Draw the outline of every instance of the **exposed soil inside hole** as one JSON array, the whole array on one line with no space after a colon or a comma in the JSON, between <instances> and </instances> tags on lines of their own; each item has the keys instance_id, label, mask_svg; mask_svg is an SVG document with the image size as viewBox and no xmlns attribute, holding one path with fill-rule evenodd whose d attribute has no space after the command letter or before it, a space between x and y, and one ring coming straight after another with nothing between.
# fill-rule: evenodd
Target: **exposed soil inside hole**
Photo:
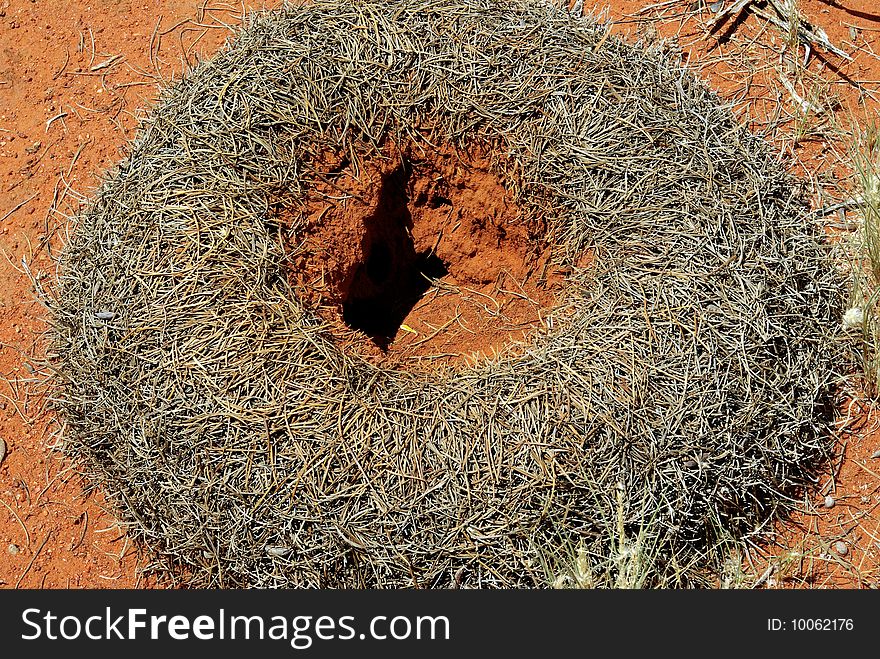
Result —
<instances>
[{"instance_id":1,"label":"exposed soil inside hole","mask_svg":"<svg viewBox=\"0 0 880 659\"><path fill-rule=\"evenodd\" d=\"M540 330L564 283L563 269L554 266L542 218L526 217L491 169L488 154L479 148L465 154L444 145L428 153L413 145L400 149L389 142L381 156L360 162L357 171L346 158L329 157L320 165L322 183L316 186L306 204L289 220L294 227L302 227L292 248L291 274L301 299L329 324L342 349L354 351L381 366L414 370L464 366L505 351L515 350L532 330Z\"/></svg>"}]
</instances>

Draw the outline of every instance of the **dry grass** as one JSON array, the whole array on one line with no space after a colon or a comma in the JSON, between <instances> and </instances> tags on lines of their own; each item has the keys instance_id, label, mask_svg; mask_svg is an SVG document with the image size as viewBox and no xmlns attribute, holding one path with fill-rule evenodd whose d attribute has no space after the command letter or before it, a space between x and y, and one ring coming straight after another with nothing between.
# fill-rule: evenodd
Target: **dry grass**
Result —
<instances>
[{"instance_id":1,"label":"dry grass","mask_svg":"<svg viewBox=\"0 0 880 659\"><path fill-rule=\"evenodd\" d=\"M321 0L252 19L230 47L167 90L119 165L78 218L61 257L56 284L44 294L51 311L51 401L64 423L65 449L116 502L131 534L180 580L199 586L542 586L566 559L543 556L547 547L573 547L575 583L595 574L616 586L705 585L729 568L730 546L744 551L792 510L832 452L833 394L844 352L839 334L844 289L799 187L776 162L765 143L742 128L715 95L662 51L628 47L592 23L545 4L475 0L439 5L421 0L361 4ZM287 281L285 265L302 225L278 225L273 208L295 208L323 172L315 165L327 144L356 162L392 138L429 148L434 136L459 145L492 144L498 153L497 171L527 212L545 216L562 259L573 264L567 300L555 314L553 331L535 335L524 354L458 373L423 378L378 368L341 352ZM575 267L584 249L596 254L594 267Z\"/></svg>"},{"instance_id":2,"label":"dry grass","mask_svg":"<svg viewBox=\"0 0 880 659\"><path fill-rule=\"evenodd\" d=\"M856 173L856 184L852 194L852 206L859 219L858 228L850 243L852 266L852 288L849 308L844 317L843 323L847 329L861 335L861 365L865 378L864 386L867 394L875 399L880 392L880 290L880 151L878 127L876 123L856 131L852 159Z\"/></svg>"},{"instance_id":3,"label":"dry grass","mask_svg":"<svg viewBox=\"0 0 880 659\"><path fill-rule=\"evenodd\" d=\"M849 116L844 103L878 104L877 82L850 77L839 47L875 59L871 44L851 32L849 41L826 47L824 31L812 25L806 31L792 29L796 24L809 25L795 1L766 4L750 3L736 21L724 22L705 5L683 9L687 3L661 3L632 17L639 26L663 25L661 33L668 36L673 25L678 29L673 42L687 51L702 53L688 62L724 91L740 119L775 145L788 165L803 172L817 208L815 215L833 238L840 275L854 281L849 307L861 310L871 299L872 281L869 232L876 231L870 220L866 223L862 191L876 163L876 151L868 157L876 130ZM852 586L877 584L877 566L871 556L877 516L869 497L862 496L862 508L855 513L859 523L848 519L839 528L827 520L819 525L814 493L807 492L798 506L801 528L778 527L783 536L741 552L734 546L731 564L739 565L742 578L731 580L749 586L824 587L843 583ZM863 330L862 367L841 383L841 395L848 401L838 422L836 459L822 478L822 495L834 482L847 445L865 441L871 428L851 426L872 414L875 383L866 387L860 371L875 379L876 331L870 318L845 330L854 339ZM829 548L840 538L861 537L869 549L842 557ZM826 156L822 167L808 159L818 144ZM837 174L840 170L854 172L851 180ZM639 33L656 33L657 29L640 27ZM850 320L861 315L851 311Z\"/></svg>"}]
</instances>

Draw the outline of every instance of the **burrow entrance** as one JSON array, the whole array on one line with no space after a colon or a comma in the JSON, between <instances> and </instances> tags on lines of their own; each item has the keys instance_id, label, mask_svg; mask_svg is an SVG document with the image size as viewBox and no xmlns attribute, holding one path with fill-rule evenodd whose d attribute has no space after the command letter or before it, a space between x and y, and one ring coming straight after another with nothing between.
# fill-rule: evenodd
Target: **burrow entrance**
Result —
<instances>
[{"instance_id":1,"label":"burrow entrance","mask_svg":"<svg viewBox=\"0 0 880 659\"><path fill-rule=\"evenodd\" d=\"M388 145L382 155L358 163L357 169L345 158L327 158L321 167L307 203L291 218L297 240L291 246L292 280L302 301L329 324L334 338L345 350L353 350L382 366L415 370L470 364L518 345L530 332L546 328L545 319L564 283L563 271L553 266L544 220L525 216L490 167L485 151L465 153L443 146L426 153L411 146L402 150Z\"/></svg>"},{"instance_id":2,"label":"burrow entrance","mask_svg":"<svg viewBox=\"0 0 880 659\"><path fill-rule=\"evenodd\" d=\"M383 350L387 351L408 315L432 285L433 280L438 280L449 274L448 265L431 248L417 251L412 234L413 218L410 208L408 187L413 173L411 162L404 162L389 173L381 175L378 186L378 198L374 211L363 218L362 258L339 289L339 301L344 322L352 329L361 331ZM436 208L442 205L451 205L451 201L444 197L434 197L426 202ZM416 207L424 205L426 199L416 199Z\"/></svg>"}]
</instances>

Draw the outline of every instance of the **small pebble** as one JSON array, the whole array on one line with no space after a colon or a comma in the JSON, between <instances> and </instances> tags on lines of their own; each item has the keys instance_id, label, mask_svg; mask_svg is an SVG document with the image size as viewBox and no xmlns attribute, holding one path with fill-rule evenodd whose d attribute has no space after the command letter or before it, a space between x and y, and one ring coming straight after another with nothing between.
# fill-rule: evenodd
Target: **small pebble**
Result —
<instances>
[{"instance_id":1,"label":"small pebble","mask_svg":"<svg viewBox=\"0 0 880 659\"><path fill-rule=\"evenodd\" d=\"M880 450L878 450L873 453L872 452L871 458L876 459L880 459Z\"/></svg>"},{"instance_id":2,"label":"small pebble","mask_svg":"<svg viewBox=\"0 0 880 659\"><path fill-rule=\"evenodd\" d=\"M109 311L100 311L95 313L96 318L100 320L112 320L116 316L115 312Z\"/></svg>"},{"instance_id":3,"label":"small pebble","mask_svg":"<svg viewBox=\"0 0 880 659\"><path fill-rule=\"evenodd\" d=\"M1 465L6 456L7 451L7 447L5 442L1 437L0 440L0 463Z\"/></svg>"},{"instance_id":4,"label":"small pebble","mask_svg":"<svg viewBox=\"0 0 880 659\"><path fill-rule=\"evenodd\" d=\"M846 544L842 541L838 541L834 543L834 549L840 556L844 556L848 554L848 548Z\"/></svg>"},{"instance_id":5,"label":"small pebble","mask_svg":"<svg viewBox=\"0 0 880 659\"><path fill-rule=\"evenodd\" d=\"M8 545L8 553L12 555L16 555L20 553L20 549L16 544L12 543Z\"/></svg>"},{"instance_id":6,"label":"small pebble","mask_svg":"<svg viewBox=\"0 0 880 659\"><path fill-rule=\"evenodd\" d=\"M827 495L824 499L823 505L827 509L833 508L835 504L835 500L831 495Z\"/></svg>"}]
</instances>

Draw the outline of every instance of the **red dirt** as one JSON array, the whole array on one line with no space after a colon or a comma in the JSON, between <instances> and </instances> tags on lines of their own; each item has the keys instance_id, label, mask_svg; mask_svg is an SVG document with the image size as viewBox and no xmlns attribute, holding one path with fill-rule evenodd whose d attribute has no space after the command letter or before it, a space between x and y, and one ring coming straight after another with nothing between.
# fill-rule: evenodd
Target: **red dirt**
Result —
<instances>
[{"instance_id":1,"label":"red dirt","mask_svg":"<svg viewBox=\"0 0 880 659\"><path fill-rule=\"evenodd\" d=\"M306 228L293 248L291 272L301 298L327 321L340 346L385 367L424 370L467 365L512 349L535 329L543 327L543 310L551 307L564 279L550 264L550 251L541 219L524 217L489 165L484 149L463 153L442 145L426 151L411 144L402 152L390 141L382 156L362 161L356 169L338 158L321 174L329 183L317 185L307 206L292 223ZM348 197L339 204L340 193Z\"/></svg>"},{"instance_id":2,"label":"red dirt","mask_svg":"<svg viewBox=\"0 0 880 659\"><path fill-rule=\"evenodd\" d=\"M100 495L83 495L82 485L49 448L53 426L38 414L39 404L27 385L34 377L24 356L41 352L42 314L21 265L23 256L29 263L60 217L52 207L68 212L97 185L99 176L117 160L135 125L134 113L149 106L162 79L178 73L197 53L213 53L228 33L224 25L237 23L238 5L205 4L203 0L70 0L62 6L30 0L0 0L0 248L8 258L0 259L0 374L0 431L10 450L0 466L0 587L129 587L153 585L138 578L138 567L146 564L103 508ZM651 3L644 0L610 0L608 12L617 32L631 39L676 39L690 65L758 129L773 127L778 145L800 171L829 187L849 173L844 164L848 140L822 124L796 140L796 105L775 74L784 38L754 16L745 17L727 41L705 36L708 10L693 18L683 14L686 4ZM805 504L801 531L786 529L780 536L780 546L746 567L761 575L770 567L765 585L850 588L877 585L880 462L871 457L880 447L876 407L857 404L843 407L841 458L822 482L822 494ZM815 48L806 69L813 77L795 83L802 95L814 89L838 119L862 123L880 108L876 92L880 78L880 19L875 0L799 0L804 14L826 31L831 41L854 55L851 63ZM722 58L744 52L752 69L732 65ZM37 255L31 270L51 270L45 257ZM835 506L826 510L820 504L827 491L835 498ZM839 539L847 544L847 554L840 556L832 546ZM775 50L762 50L760 43L770 43ZM861 80L867 95L851 81Z\"/></svg>"}]
</instances>

